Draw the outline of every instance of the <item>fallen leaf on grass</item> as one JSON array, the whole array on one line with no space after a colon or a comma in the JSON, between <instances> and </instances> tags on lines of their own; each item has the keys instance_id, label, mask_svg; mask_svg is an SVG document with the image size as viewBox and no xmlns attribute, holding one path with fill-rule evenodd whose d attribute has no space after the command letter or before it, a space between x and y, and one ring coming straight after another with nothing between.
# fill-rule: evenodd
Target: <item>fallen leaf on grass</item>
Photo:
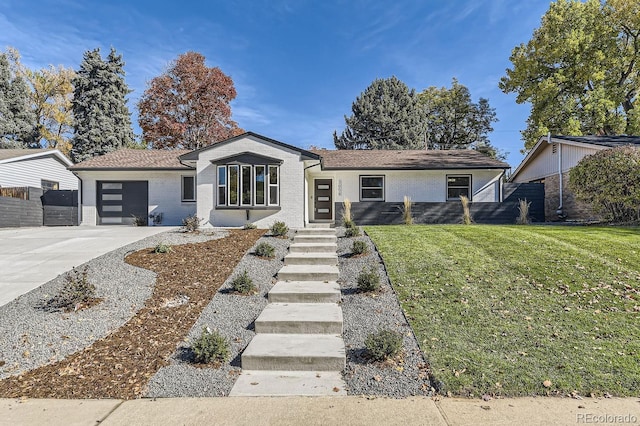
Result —
<instances>
[{"instance_id":1,"label":"fallen leaf on grass","mask_svg":"<svg viewBox=\"0 0 640 426\"><path fill-rule=\"evenodd\" d=\"M552 386L552 382L550 380L546 380L543 382L543 386L547 388L551 387Z\"/></svg>"}]
</instances>

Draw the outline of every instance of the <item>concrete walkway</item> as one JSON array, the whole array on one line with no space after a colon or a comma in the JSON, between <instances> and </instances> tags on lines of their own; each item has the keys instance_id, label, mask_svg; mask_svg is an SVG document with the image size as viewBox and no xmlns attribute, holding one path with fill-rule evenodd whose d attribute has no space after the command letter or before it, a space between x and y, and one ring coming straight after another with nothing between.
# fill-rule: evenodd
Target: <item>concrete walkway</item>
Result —
<instances>
[{"instance_id":1,"label":"concrete walkway","mask_svg":"<svg viewBox=\"0 0 640 426\"><path fill-rule=\"evenodd\" d=\"M155 234L174 229L174 227L153 227L107 226L94 227L86 226L68 227L6 228L0 229L0 306L1 306L49 281L59 275L87 261L123 246Z\"/></svg>"},{"instance_id":2,"label":"concrete walkway","mask_svg":"<svg viewBox=\"0 0 640 426\"><path fill-rule=\"evenodd\" d=\"M0 399L0 425L97 425L111 426L148 425L306 425L548 425L566 425L594 424L603 425L640 425L640 398L583 399L555 398L523 398L490 400L444 398L437 400L426 398L393 399L356 397L236 397L222 398L146 399L128 401L114 400L22 400Z\"/></svg>"}]
</instances>

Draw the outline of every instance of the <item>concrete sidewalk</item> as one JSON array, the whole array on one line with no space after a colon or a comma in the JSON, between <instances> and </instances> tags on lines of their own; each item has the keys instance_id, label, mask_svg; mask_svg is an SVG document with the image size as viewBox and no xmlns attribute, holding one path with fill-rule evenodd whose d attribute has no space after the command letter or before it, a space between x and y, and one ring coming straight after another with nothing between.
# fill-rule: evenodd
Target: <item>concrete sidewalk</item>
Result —
<instances>
[{"instance_id":1,"label":"concrete sidewalk","mask_svg":"<svg viewBox=\"0 0 640 426\"><path fill-rule=\"evenodd\" d=\"M356 397L231 397L227 398L203 398L145 399L128 401L114 400L22 400L0 399L0 425L110 425L253 425L438 425L561 425L594 424L603 425L640 424L640 398L582 399L536 397L532 398L498 399L485 402L481 400L444 398L440 399L422 398L395 399Z\"/></svg>"},{"instance_id":2,"label":"concrete sidewalk","mask_svg":"<svg viewBox=\"0 0 640 426\"><path fill-rule=\"evenodd\" d=\"M78 265L123 246L155 234L175 229L174 227L90 226L76 226L70 227L6 228L0 229L0 305L1 306L43 284Z\"/></svg>"}]
</instances>

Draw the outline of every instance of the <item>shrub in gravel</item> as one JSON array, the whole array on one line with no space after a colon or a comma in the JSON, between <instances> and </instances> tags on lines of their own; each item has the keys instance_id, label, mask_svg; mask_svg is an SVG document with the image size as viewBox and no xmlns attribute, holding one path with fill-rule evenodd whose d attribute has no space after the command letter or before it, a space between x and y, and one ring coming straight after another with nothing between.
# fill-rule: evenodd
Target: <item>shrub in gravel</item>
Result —
<instances>
[{"instance_id":1,"label":"shrub in gravel","mask_svg":"<svg viewBox=\"0 0 640 426\"><path fill-rule=\"evenodd\" d=\"M354 237L360 236L360 230L358 227L355 223L355 222L352 221L347 223L349 224L346 226L345 233L345 237L351 238Z\"/></svg>"},{"instance_id":2,"label":"shrub in gravel","mask_svg":"<svg viewBox=\"0 0 640 426\"><path fill-rule=\"evenodd\" d=\"M375 267L366 268L365 266L360 273L357 278L357 285L359 290L363 292L370 292L378 290L380 287L380 277L378 272Z\"/></svg>"},{"instance_id":3,"label":"shrub in gravel","mask_svg":"<svg viewBox=\"0 0 640 426\"><path fill-rule=\"evenodd\" d=\"M193 342L192 347L195 354L195 361L199 363L212 363L217 362L221 363L226 361L229 357L230 352L229 345L226 339L216 331L211 331L208 327L204 327L201 335Z\"/></svg>"},{"instance_id":4,"label":"shrub in gravel","mask_svg":"<svg viewBox=\"0 0 640 426\"><path fill-rule=\"evenodd\" d=\"M198 230L200 225L201 219L195 214L186 217L182 219L182 230L185 232L194 232Z\"/></svg>"},{"instance_id":5,"label":"shrub in gravel","mask_svg":"<svg viewBox=\"0 0 640 426\"><path fill-rule=\"evenodd\" d=\"M288 226L283 222L281 221L275 221L270 228L270 234L273 236L278 237L282 237L286 236L289 230Z\"/></svg>"},{"instance_id":6,"label":"shrub in gravel","mask_svg":"<svg viewBox=\"0 0 640 426\"><path fill-rule=\"evenodd\" d=\"M248 273L245 269L242 274L238 275L231 283L232 289L236 292L247 295L252 293L256 291L256 287L253 283L252 279L248 275Z\"/></svg>"},{"instance_id":7,"label":"shrub in gravel","mask_svg":"<svg viewBox=\"0 0 640 426\"><path fill-rule=\"evenodd\" d=\"M82 304L88 304L95 300L96 286L88 280L88 267L85 267L81 272L74 268L63 277L65 281L60 292L47 302L47 308L60 309L67 311L78 310Z\"/></svg>"},{"instance_id":8,"label":"shrub in gravel","mask_svg":"<svg viewBox=\"0 0 640 426\"><path fill-rule=\"evenodd\" d=\"M168 253L172 251L172 247L170 245L162 243L159 243L155 246L153 251L157 254L161 254Z\"/></svg>"},{"instance_id":9,"label":"shrub in gravel","mask_svg":"<svg viewBox=\"0 0 640 426\"><path fill-rule=\"evenodd\" d=\"M147 225L147 221L146 217L136 216L137 215L132 215L133 220L132 224L135 226L145 226Z\"/></svg>"},{"instance_id":10,"label":"shrub in gravel","mask_svg":"<svg viewBox=\"0 0 640 426\"><path fill-rule=\"evenodd\" d=\"M365 241L361 240L357 240L353 242L351 251L353 255L359 255L364 254L368 252L368 247Z\"/></svg>"},{"instance_id":11,"label":"shrub in gravel","mask_svg":"<svg viewBox=\"0 0 640 426\"><path fill-rule=\"evenodd\" d=\"M365 346L368 356L377 361L383 361L387 359L392 358L398 354L402 348L403 342L403 338L400 333L387 329L383 329L368 335L365 340Z\"/></svg>"},{"instance_id":12,"label":"shrub in gravel","mask_svg":"<svg viewBox=\"0 0 640 426\"><path fill-rule=\"evenodd\" d=\"M258 226L253 223L246 223L243 227L244 230L247 230L256 229L257 227Z\"/></svg>"},{"instance_id":13,"label":"shrub in gravel","mask_svg":"<svg viewBox=\"0 0 640 426\"><path fill-rule=\"evenodd\" d=\"M273 258L275 255L275 248L271 245L265 242L261 242L256 246L255 253L256 256L266 258Z\"/></svg>"}]
</instances>

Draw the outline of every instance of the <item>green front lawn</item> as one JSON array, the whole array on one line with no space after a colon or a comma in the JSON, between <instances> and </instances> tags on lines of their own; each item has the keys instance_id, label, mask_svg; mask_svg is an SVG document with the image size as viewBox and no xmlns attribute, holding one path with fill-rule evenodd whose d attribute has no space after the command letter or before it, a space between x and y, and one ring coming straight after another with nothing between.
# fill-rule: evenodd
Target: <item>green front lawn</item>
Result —
<instances>
[{"instance_id":1,"label":"green front lawn","mask_svg":"<svg viewBox=\"0 0 640 426\"><path fill-rule=\"evenodd\" d=\"M441 383L439 391L462 395L495 394L509 396L576 392L581 395L639 395L640 383L640 228L557 227L547 226L429 225L364 227L381 253L403 308L432 368L434 378Z\"/></svg>"}]
</instances>

